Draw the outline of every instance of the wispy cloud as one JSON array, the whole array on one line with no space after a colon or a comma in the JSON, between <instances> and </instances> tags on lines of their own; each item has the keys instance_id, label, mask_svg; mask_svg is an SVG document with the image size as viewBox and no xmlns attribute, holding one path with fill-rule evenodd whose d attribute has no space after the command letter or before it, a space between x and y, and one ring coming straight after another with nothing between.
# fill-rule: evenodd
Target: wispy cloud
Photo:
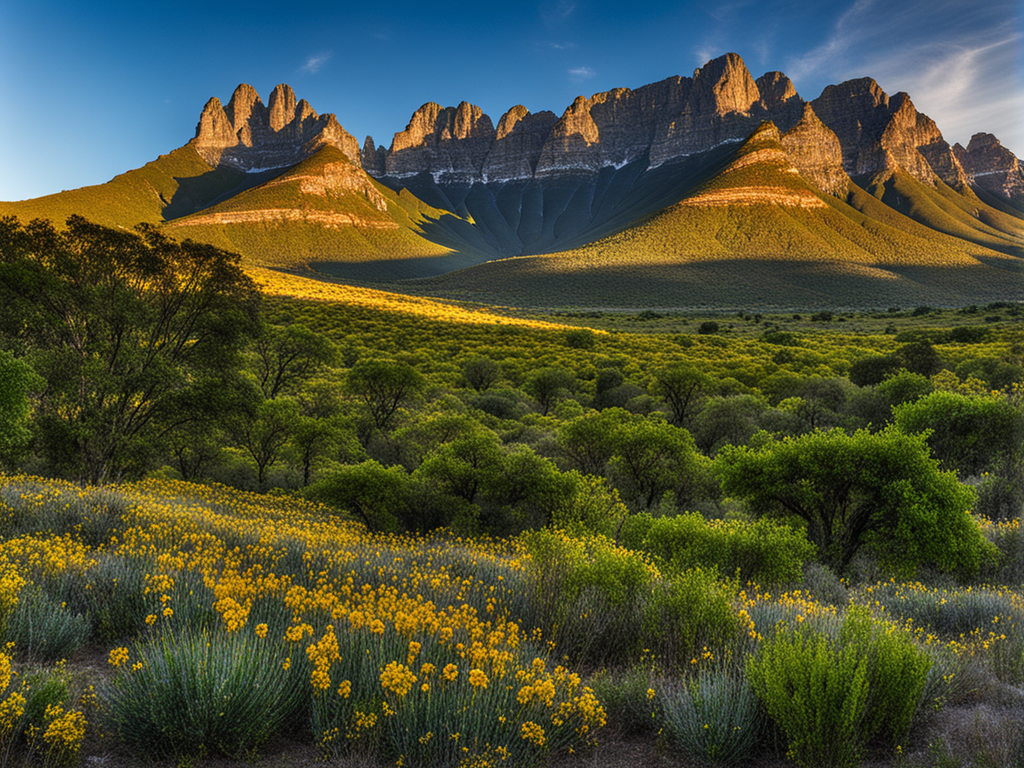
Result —
<instances>
[{"instance_id":1,"label":"wispy cloud","mask_svg":"<svg viewBox=\"0 0 1024 768\"><path fill-rule=\"evenodd\" d=\"M568 73L571 80L575 82L581 82L585 80L593 78L596 74L595 70L586 66L579 66L581 67L569 68Z\"/></svg>"},{"instance_id":2,"label":"wispy cloud","mask_svg":"<svg viewBox=\"0 0 1024 768\"><path fill-rule=\"evenodd\" d=\"M305 72L313 74L317 73L326 63L332 56L332 52L322 52L317 54L308 56L304 64L300 69Z\"/></svg>"},{"instance_id":3,"label":"wispy cloud","mask_svg":"<svg viewBox=\"0 0 1024 768\"><path fill-rule=\"evenodd\" d=\"M855 0L852 6L842 13L835 23L833 30L826 42L797 58L787 68L787 74L795 81L829 67L834 67L837 61L844 60L847 52L854 48L870 30L872 22L869 15L875 0Z\"/></svg>"},{"instance_id":4,"label":"wispy cloud","mask_svg":"<svg viewBox=\"0 0 1024 768\"><path fill-rule=\"evenodd\" d=\"M824 85L866 75L874 78L887 93L908 92L918 110L933 118L947 141L965 143L975 131L994 132L1012 152L1024 152L1024 75L1019 58L1024 36L1017 22L1016 0L996 0L979 7L970 0L903 0L899 2L855 0L838 16L824 42L787 62L784 68L805 98L814 98Z\"/></svg>"}]
</instances>

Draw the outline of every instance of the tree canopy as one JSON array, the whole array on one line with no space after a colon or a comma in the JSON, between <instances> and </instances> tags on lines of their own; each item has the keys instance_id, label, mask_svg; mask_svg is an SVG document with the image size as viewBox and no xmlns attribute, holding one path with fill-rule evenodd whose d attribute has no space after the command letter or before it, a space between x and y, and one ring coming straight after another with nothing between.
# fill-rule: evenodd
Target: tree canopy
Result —
<instances>
[{"instance_id":1,"label":"tree canopy","mask_svg":"<svg viewBox=\"0 0 1024 768\"><path fill-rule=\"evenodd\" d=\"M241 270L237 256L205 244L175 241L142 224L133 232L105 228L73 215L62 232L41 220L23 226L12 217L0 218L0 303L8 309L0 320L0 336L24 355L47 382L39 400L37 417L46 456L54 472L97 482L128 476L162 434L196 417L194 410L178 408L175 404L213 379L223 383L235 373L239 348L255 326L259 292Z\"/></svg>"},{"instance_id":2,"label":"tree canopy","mask_svg":"<svg viewBox=\"0 0 1024 768\"><path fill-rule=\"evenodd\" d=\"M968 513L976 499L973 489L958 482L955 473L940 470L937 461L931 457L925 438L889 427L878 433L859 431L851 435L837 429L776 440L768 438L759 447L733 446L722 451L714 462L726 494L745 498L755 514L796 519L805 524L808 537L818 548L821 559L843 573L861 546L868 544L895 570L910 575L921 565L930 564L951 572L975 573L991 548Z\"/></svg>"}]
</instances>

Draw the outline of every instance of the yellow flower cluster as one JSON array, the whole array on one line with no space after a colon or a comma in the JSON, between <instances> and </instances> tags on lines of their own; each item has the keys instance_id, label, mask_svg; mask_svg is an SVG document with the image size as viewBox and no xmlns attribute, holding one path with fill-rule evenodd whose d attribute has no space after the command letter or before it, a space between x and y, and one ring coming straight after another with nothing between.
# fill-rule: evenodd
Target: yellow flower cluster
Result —
<instances>
[{"instance_id":1,"label":"yellow flower cluster","mask_svg":"<svg viewBox=\"0 0 1024 768\"><path fill-rule=\"evenodd\" d=\"M331 686L331 682L329 673L331 664L341 660L338 641L333 626L328 625L322 638L316 643L309 646L306 652L313 665L313 669L311 673L311 682L315 690L326 690Z\"/></svg>"},{"instance_id":2,"label":"yellow flower cluster","mask_svg":"<svg viewBox=\"0 0 1024 768\"><path fill-rule=\"evenodd\" d=\"M52 705L46 708L45 717L48 724L42 736L43 740L47 745L51 754L55 753L61 756L61 760L70 762L78 754L85 737L87 723L83 712L75 710L65 711L61 705Z\"/></svg>"},{"instance_id":3,"label":"yellow flower cluster","mask_svg":"<svg viewBox=\"0 0 1024 768\"><path fill-rule=\"evenodd\" d=\"M385 691L392 691L400 697L403 697L409 693L414 683L417 682L417 678L407 666L394 662L390 662L385 668L380 676L380 682Z\"/></svg>"}]
</instances>

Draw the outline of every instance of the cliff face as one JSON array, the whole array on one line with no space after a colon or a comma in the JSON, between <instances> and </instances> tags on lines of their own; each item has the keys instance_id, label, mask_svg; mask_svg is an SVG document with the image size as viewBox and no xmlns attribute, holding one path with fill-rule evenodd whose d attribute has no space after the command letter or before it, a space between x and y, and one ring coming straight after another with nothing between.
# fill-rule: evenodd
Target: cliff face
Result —
<instances>
[{"instance_id":1,"label":"cliff face","mask_svg":"<svg viewBox=\"0 0 1024 768\"><path fill-rule=\"evenodd\" d=\"M804 104L788 77L779 72L768 72L755 81L739 56L731 52L709 62L690 77L673 77L635 89L620 88L577 99L558 117L549 112L531 113L520 104L502 115L495 130L486 114L465 103L455 108L429 103L415 112L405 130L395 135L390 149L363 146L363 166L372 175L397 180L429 172L437 183L471 184L597 174L603 169L642 161L649 170L710 150L723 144L743 141L767 118L783 132L791 130L804 118ZM819 124L817 134L829 129Z\"/></svg>"},{"instance_id":2,"label":"cliff face","mask_svg":"<svg viewBox=\"0 0 1024 768\"><path fill-rule=\"evenodd\" d=\"M245 171L293 165L311 155L322 146L331 145L341 149L354 164L362 163L357 141L342 128L333 114L318 115L305 100L297 100L290 86L278 85L270 95L268 105L264 105L258 93L249 84L238 85L226 108L215 96L209 100L202 111L195 136L190 143L203 158L212 165L222 165Z\"/></svg>"},{"instance_id":3,"label":"cliff face","mask_svg":"<svg viewBox=\"0 0 1024 768\"><path fill-rule=\"evenodd\" d=\"M986 133L976 133L971 139L966 149L959 144L954 145L952 152L968 173L970 182L976 187L1008 200L1019 208L1024 209L1024 169L1013 153L1003 147L994 135Z\"/></svg>"},{"instance_id":4,"label":"cliff face","mask_svg":"<svg viewBox=\"0 0 1024 768\"><path fill-rule=\"evenodd\" d=\"M908 95L901 92L890 98L873 79L863 78L826 87L820 97L812 102L815 112L838 138L842 147L844 170L852 177L869 176L902 168L920 181L934 186L939 179L956 188L961 188L969 181L962 164L943 137L933 120L917 111Z\"/></svg>"},{"instance_id":5,"label":"cliff face","mask_svg":"<svg viewBox=\"0 0 1024 768\"><path fill-rule=\"evenodd\" d=\"M901 169L932 187L942 181L958 190L973 185L1018 206L1024 205L1024 176L1018 160L990 134L977 134L967 147L950 147L932 119L917 111L907 93L887 94L869 77L827 86L818 98L807 103L782 72L767 72L755 80L739 56L731 52L710 61L687 77L673 77L635 89L621 88L575 99L560 116L548 111L532 113L521 104L511 108L495 123L477 106L464 102L453 108L430 102L415 110L404 130L394 135L390 147L377 146L369 136L361 149L332 114L319 115L286 85L276 86L265 106L252 86L239 85L226 107L215 97L205 105L192 144L208 163L249 171L294 165L325 145L335 146L369 174L398 189L413 177L431 178L435 185L468 186L511 182L543 183L559 177L590 178L627 165L641 173L685 162L721 146L744 141L765 121L771 121L780 131L781 144L797 171L822 191L841 196L849 189L850 179L869 179Z\"/></svg>"}]
</instances>

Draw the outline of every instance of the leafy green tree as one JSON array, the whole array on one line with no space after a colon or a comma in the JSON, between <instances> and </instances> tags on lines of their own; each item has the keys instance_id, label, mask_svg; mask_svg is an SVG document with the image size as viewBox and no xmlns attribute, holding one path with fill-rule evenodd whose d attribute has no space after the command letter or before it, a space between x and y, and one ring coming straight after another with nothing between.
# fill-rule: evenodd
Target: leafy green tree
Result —
<instances>
[{"instance_id":1,"label":"leafy green tree","mask_svg":"<svg viewBox=\"0 0 1024 768\"><path fill-rule=\"evenodd\" d=\"M24 453L31 439L30 420L30 404L29 395L32 390L41 388L43 381L26 362L15 357L9 352L0 350L0 467L6 465L13 466Z\"/></svg>"},{"instance_id":2,"label":"leafy green tree","mask_svg":"<svg viewBox=\"0 0 1024 768\"><path fill-rule=\"evenodd\" d=\"M806 526L808 538L817 546L820 558L839 572L844 572L862 545L870 545L892 569L909 576L923 563L963 574L975 573L992 551L969 512L976 498L973 489L958 482L954 473L941 471L929 452L924 437L889 428L877 433L859 431L851 436L840 430L820 431L776 441L768 439L757 447L726 447L714 461L725 494L746 499L752 511L759 515L796 519Z\"/></svg>"},{"instance_id":3,"label":"leafy green tree","mask_svg":"<svg viewBox=\"0 0 1024 768\"><path fill-rule=\"evenodd\" d=\"M467 384L478 392L483 392L492 386L500 377L500 367L495 361L488 357L481 355L475 355L464 361L462 373L463 378Z\"/></svg>"},{"instance_id":4,"label":"leafy green tree","mask_svg":"<svg viewBox=\"0 0 1024 768\"><path fill-rule=\"evenodd\" d=\"M343 466L304 490L304 495L350 512L363 521L371 531L398 531L406 528L414 494L411 479L402 466L386 468L374 460L369 460L358 464Z\"/></svg>"},{"instance_id":5,"label":"leafy green tree","mask_svg":"<svg viewBox=\"0 0 1024 768\"><path fill-rule=\"evenodd\" d=\"M635 418L621 424L611 435L613 454L609 462L609 477L627 503L633 510L648 510L668 492L674 493L677 502L682 503L699 494L694 492L704 484L701 476L701 464L692 438L687 431L673 426L657 416Z\"/></svg>"},{"instance_id":6,"label":"leafy green tree","mask_svg":"<svg viewBox=\"0 0 1024 768\"><path fill-rule=\"evenodd\" d=\"M399 407L406 403L424 387L424 379L418 371L406 362L375 359L358 361L349 371L346 382L348 392L363 401L367 407L374 425L381 431L386 430Z\"/></svg>"},{"instance_id":7,"label":"leafy green tree","mask_svg":"<svg viewBox=\"0 0 1024 768\"><path fill-rule=\"evenodd\" d=\"M1024 412L1007 397L969 396L947 391L935 391L915 401L906 403L896 408L893 413L893 423L903 431L924 433L933 455L948 469L954 469L964 476L979 475L984 472L994 470L1001 460L1013 459L1024 451Z\"/></svg>"},{"instance_id":8,"label":"leafy green tree","mask_svg":"<svg viewBox=\"0 0 1024 768\"><path fill-rule=\"evenodd\" d=\"M11 216L0 221L0 331L47 382L36 409L43 450L52 470L97 483L145 471L165 435L194 418L175 406L185 393L212 381L227 389L234 386L240 366L240 351L256 327L259 294L253 282L241 271L238 256L192 241L176 242L144 224L132 232L108 229L73 215L62 232L39 219L23 227Z\"/></svg>"},{"instance_id":9,"label":"leafy green tree","mask_svg":"<svg viewBox=\"0 0 1024 768\"><path fill-rule=\"evenodd\" d=\"M746 443L762 426L762 421L768 413L769 408L762 398L755 395L743 394L728 396L717 396L710 398L692 423L693 436L699 449L707 455L711 455L725 445Z\"/></svg>"},{"instance_id":10,"label":"leafy green tree","mask_svg":"<svg viewBox=\"0 0 1024 768\"><path fill-rule=\"evenodd\" d=\"M572 373L562 368L554 367L546 367L533 372L524 384L524 388L539 404L543 415L547 415L551 408L561 399L567 396L575 384L575 378Z\"/></svg>"},{"instance_id":11,"label":"leafy green tree","mask_svg":"<svg viewBox=\"0 0 1024 768\"><path fill-rule=\"evenodd\" d=\"M609 408L602 411L587 414L565 422L558 431L557 440L561 455L570 467L590 475L601 476L606 474L608 463L615 453L614 434L619 427L634 417L621 408Z\"/></svg>"},{"instance_id":12,"label":"leafy green tree","mask_svg":"<svg viewBox=\"0 0 1024 768\"><path fill-rule=\"evenodd\" d=\"M283 326L275 326L263 323L253 346L255 362L256 377L265 398L272 399L295 390L299 384L312 376L323 367L334 363L339 355L330 340L299 323Z\"/></svg>"},{"instance_id":13,"label":"leafy green tree","mask_svg":"<svg viewBox=\"0 0 1024 768\"><path fill-rule=\"evenodd\" d=\"M650 387L652 394L664 399L670 407L670 422L678 427L688 426L690 420L712 385L712 380L704 373L683 363L675 363L658 370Z\"/></svg>"},{"instance_id":14,"label":"leafy green tree","mask_svg":"<svg viewBox=\"0 0 1024 768\"><path fill-rule=\"evenodd\" d=\"M283 397L260 402L251 412L241 412L232 420L231 431L235 440L251 457L256 467L258 488L265 491L268 470L280 458L285 447L293 437L300 418L298 403L293 399Z\"/></svg>"}]
</instances>

